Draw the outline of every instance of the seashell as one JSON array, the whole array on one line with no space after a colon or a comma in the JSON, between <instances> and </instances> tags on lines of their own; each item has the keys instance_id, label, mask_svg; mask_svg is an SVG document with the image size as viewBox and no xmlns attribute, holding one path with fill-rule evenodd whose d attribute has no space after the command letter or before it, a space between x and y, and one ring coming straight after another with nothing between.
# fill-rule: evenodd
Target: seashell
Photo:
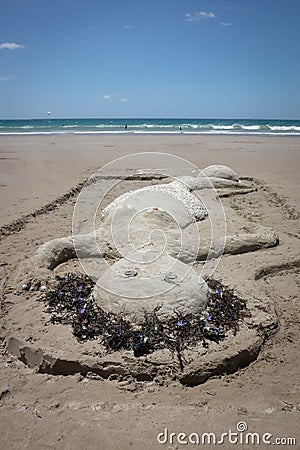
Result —
<instances>
[{"instance_id":1,"label":"seashell","mask_svg":"<svg viewBox=\"0 0 300 450\"><path fill-rule=\"evenodd\" d=\"M133 277L137 276L138 272L136 269L132 269L130 270L126 270L124 273L125 276L128 277Z\"/></svg>"},{"instance_id":2,"label":"seashell","mask_svg":"<svg viewBox=\"0 0 300 450\"><path fill-rule=\"evenodd\" d=\"M175 283L174 280L175 280L179 277L178 276L177 274L173 272L170 272L166 274L165 273L164 280L165 281L169 283Z\"/></svg>"}]
</instances>

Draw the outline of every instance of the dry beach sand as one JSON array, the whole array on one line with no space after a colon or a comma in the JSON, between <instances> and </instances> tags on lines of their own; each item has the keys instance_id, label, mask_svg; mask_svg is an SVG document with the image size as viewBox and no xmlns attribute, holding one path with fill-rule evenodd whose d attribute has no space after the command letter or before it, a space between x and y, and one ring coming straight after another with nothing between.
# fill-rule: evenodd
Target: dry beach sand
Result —
<instances>
[{"instance_id":1,"label":"dry beach sand","mask_svg":"<svg viewBox=\"0 0 300 450\"><path fill-rule=\"evenodd\" d=\"M251 432L272 433L274 437L295 437L299 439L299 336L299 193L300 137L196 136L53 136L0 137L1 169L0 175L1 199L1 317L0 414L1 448L14 449L124 449L181 448L176 439L164 445L157 443L157 435L167 428L170 433L196 433L213 432L219 435L230 430L236 431L236 423L244 421ZM238 172L241 177L253 177L258 191L223 199L225 204L243 218L243 224L270 226L279 234L280 243L278 247L242 255L224 257L215 275L242 293L252 285L255 293L258 289L273 304L280 326L277 332L266 341L256 360L248 366L232 374L216 376L195 387L187 387L176 381L166 383L160 378L147 382L132 380L104 380L94 375L84 377L79 374L64 376L38 373L7 352L5 340L8 330L21 335L26 327L21 307L19 314L13 303L14 294L21 287L16 284L15 272L24 259L32 256L39 245L48 240L71 234L73 208L81 183L103 165L124 155L145 151L170 153L187 159L202 169L211 164L226 164ZM274 267L256 282L251 274L261 267ZM217 446L226 449L243 447L227 443ZM264 445L254 444L248 448L264 448Z\"/></svg>"}]
</instances>

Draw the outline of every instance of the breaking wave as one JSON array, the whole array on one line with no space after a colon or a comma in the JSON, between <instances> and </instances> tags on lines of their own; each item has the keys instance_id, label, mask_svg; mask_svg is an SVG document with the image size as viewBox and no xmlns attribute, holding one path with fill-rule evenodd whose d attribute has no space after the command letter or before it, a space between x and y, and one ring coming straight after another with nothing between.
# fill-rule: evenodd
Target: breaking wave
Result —
<instances>
[{"instance_id":1,"label":"breaking wave","mask_svg":"<svg viewBox=\"0 0 300 450\"><path fill-rule=\"evenodd\" d=\"M300 136L300 120L276 120L214 119L94 119L44 119L22 120L0 120L0 135L24 135L79 134L180 134L225 134L234 135L238 134L253 135L289 135Z\"/></svg>"}]
</instances>

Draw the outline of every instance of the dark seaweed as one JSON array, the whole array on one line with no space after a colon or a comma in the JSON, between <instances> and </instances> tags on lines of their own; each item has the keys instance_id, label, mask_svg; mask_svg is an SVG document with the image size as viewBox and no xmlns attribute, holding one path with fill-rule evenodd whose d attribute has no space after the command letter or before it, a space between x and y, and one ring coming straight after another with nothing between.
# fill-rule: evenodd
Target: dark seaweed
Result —
<instances>
[{"instance_id":1,"label":"dark seaweed","mask_svg":"<svg viewBox=\"0 0 300 450\"><path fill-rule=\"evenodd\" d=\"M139 357L150 353L158 349L166 348L177 355L180 367L184 367L184 360L183 351L189 347L201 344L204 348L208 348L210 340L218 343L226 338L226 333L232 331L235 335L239 329L239 321L249 314L245 302L236 296L233 291L215 280L207 280L210 291L208 304L205 310L196 314L183 315L176 310L167 322L161 322L158 314L160 307L155 308L151 313L145 312L143 324L135 325L126 320L122 315L108 312L97 306L92 296L92 290L95 284L88 276L75 273L70 273L63 277L57 277L57 285L55 289L49 290L42 294L42 299L47 306L47 312L51 314L50 320L53 324L57 323L68 324L72 326L73 334L80 343L91 339L100 338L107 351L123 350L133 350L134 356Z\"/></svg>"}]
</instances>

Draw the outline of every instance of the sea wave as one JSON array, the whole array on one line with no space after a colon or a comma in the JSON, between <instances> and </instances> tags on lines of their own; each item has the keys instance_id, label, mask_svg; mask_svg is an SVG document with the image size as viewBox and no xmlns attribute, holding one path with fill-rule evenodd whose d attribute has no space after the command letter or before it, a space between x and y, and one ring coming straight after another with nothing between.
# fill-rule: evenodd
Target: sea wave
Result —
<instances>
[{"instance_id":1,"label":"sea wave","mask_svg":"<svg viewBox=\"0 0 300 450\"><path fill-rule=\"evenodd\" d=\"M99 118L85 119L65 119L56 119L46 120L42 119L10 120L0 120L0 135L44 135L89 134L93 135L100 134L180 134L190 135L193 134L240 135L269 135L300 136L300 120L277 120L225 119L162 119L158 118L154 119L149 118L133 119L125 118L121 119L103 119Z\"/></svg>"}]
</instances>

